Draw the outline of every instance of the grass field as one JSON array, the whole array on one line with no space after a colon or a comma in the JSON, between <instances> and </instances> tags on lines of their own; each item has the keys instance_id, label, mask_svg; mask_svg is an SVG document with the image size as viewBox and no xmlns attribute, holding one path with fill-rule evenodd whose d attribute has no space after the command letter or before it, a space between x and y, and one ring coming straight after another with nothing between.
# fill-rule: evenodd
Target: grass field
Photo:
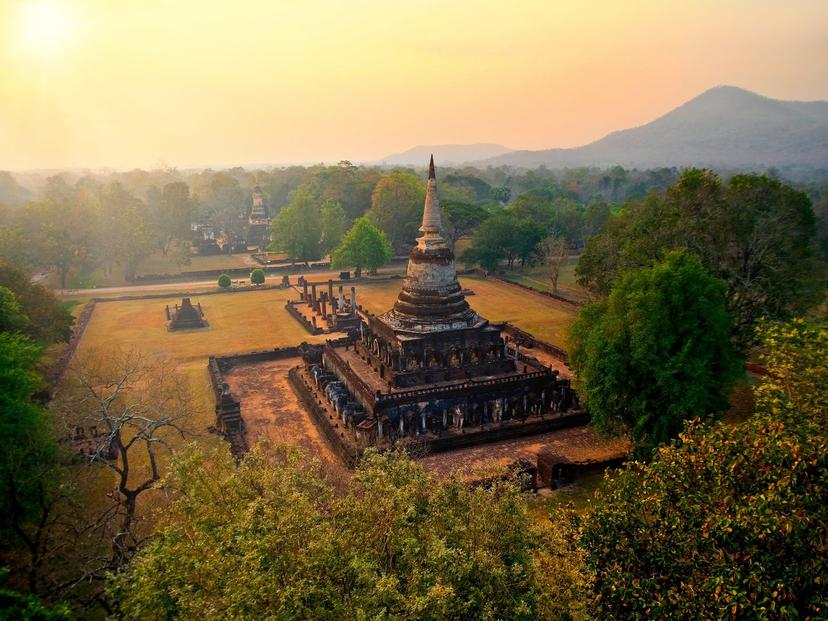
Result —
<instances>
[{"instance_id":1,"label":"grass field","mask_svg":"<svg viewBox=\"0 0 828 621\"><path fill-rule=\"evenodd\" d=\"M165 307L181 301L177 298L106 302L98 304L79 347L79 352L93 348L106 352L116 349L138 349L148 354L163 354L175 359L193 380L198 393L212 401L206 368L208 355L229 354L298 344L303 341L322 342L326 337L309 335L284 309L285 302L297 294L291 290L270 290L202 296L191 295L193 302L202 304L209 327L202 330L170 332L166 329ZM567 328L573 317L572 311L543 296L525 293L500 282L476 277L461 278L461 284L475 292L468 300L478 312L492 321L509 321L545 340L558 344L564 344ZM401 287L400 278L386 281L357 285L358 302L372 313L381 313L391 307ZM206 409L212 417L212 404ZM79 312L81 307L77 305L72 311Z\"/></svg>"},{"instance_id":2,"label":"grass field","mask_svg":"<svg viewBox=\"0 0 828 621\"><path fill-rule=\"evenodd\" d=\"M78 349L78 355L94 351L105 357L120 349L137 349L149 355L165 355L174 359L194 391L194 415L186 426L195 433L190 439L206 446L216 441L216 436L207 433L207 428L214 423L214 399L207 369L207 359L209 355L238 353L298 344L303 341L322 343L327 335L312 336L284 310L285 301L298 295L293 290L268 289L258 291L204 295L190 294L194 303L201 303L210 326L201 330L170 332L166 329L165 305L180 302L180 296L154 299L104 302L97 305ZM523 291L502 282L475 277L461 278L461 285L475 292L468 299L473 308L491 321L509 321L543 339L563 345L567 328L573 317L571 309L543 296ZM402 283L401 278L357 285L358 302L373 313L380 313L392 307ZM83 486L94 496L101 496L111 485L111 473L101 469L94 478L77 471L85 480ZM139 473L146 468L145 456L139 455L134 465ZM82 308L81 303L71 309L76 316ZM152 504L157 500L153 494L145 502ZM177 446L181 439L171 438L172 444Z\"/></svg>"},{"instance_id":3,"label":"grass field","mask_svg":"<svg viewBox=\"0 0 828 621\"><path fill-rule=\"evenodd\" d=\"M501 277L541 291L551 292L551 285L548 266L534 266L536 267L519 268L501 275ZM570 259L560 270L558 285L558 295L576 302L589 302L589 293L577 284L575 274L575 267L578 259Z\"/></svg>"},{"instance_id":4,"label":"grass field","mask_svg":"<svg viewBox=\"0 0 828 621\"><path fill-rule=\"evenodd\" d=\"M173 275L191 271L231 269L252 266L252 261L249 255L245 254L201 256L196 255L192 256L190 264L181 266L175 263L171 256L165 257L159 252L151 255L142 261L137 271L137 276L156 274L168 274ZM101 268L87 274L75 274L70 279L69 286L73 288L81 288L119 286L127 284L124 278L123 267L115 266L109 275Z\"/></svg>"}]
</instances>

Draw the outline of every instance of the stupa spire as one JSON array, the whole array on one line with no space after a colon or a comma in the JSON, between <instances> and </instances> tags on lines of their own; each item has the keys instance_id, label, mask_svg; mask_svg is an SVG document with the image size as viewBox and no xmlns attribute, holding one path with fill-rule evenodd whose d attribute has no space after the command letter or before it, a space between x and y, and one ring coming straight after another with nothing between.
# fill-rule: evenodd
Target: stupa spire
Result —
<instances>
[{"instance_id":1,"label":"stupa spire","mask_svg":"<svg viewBox=\"0 0 828 621\"><path fill-rule=\"evenodd\" d=\"M423 237L442 237L442 228L439 201L437 194L435 168L432 154L429 164L429 169L422 224L418 231L423 232Z\"/></svg>"}]
</instances>

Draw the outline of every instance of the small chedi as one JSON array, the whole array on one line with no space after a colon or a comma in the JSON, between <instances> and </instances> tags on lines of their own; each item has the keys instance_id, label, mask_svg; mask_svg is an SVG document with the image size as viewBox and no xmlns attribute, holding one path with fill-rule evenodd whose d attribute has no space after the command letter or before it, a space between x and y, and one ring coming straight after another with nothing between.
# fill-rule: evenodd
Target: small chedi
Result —
<instances>
[{"instance_id":1,"label":"small chedi","mask_svg":"<svg viewBox=\"0 0 828 621\"><path fill-rule=\"evenodd\" d=\"M313 392L308 401L323 405L338 436L358 449L370 445L385 446L413 436L436 450L548 430L582 418L567 415L578 403L567 379L559 379L559 372L522 352L518 342L509 340L505 325L490 322L474 311L465 298L457 278L454 255L442 231L433 157L430 163L422 225L416 247L411 251L402 289L393 308L377 317L357 307L358 329L348 338L327 341L325 345L305 348L304 365L295 382L297 389Z\"/></svg>"},{"instance_id":2,"label":"small chedi","mask_svg":"<svg viewBox=\"0 0 828 621\"><path fill-rule=\"evenodd\" d=\"M168 322L168 329L173 330L194 329L206 327L208 325L201 307L200 303L196 306L193 305L189 297L184 297L180 306L176 304L173 309L166 305L166 315Z\"/></svg>"}]
</instances>

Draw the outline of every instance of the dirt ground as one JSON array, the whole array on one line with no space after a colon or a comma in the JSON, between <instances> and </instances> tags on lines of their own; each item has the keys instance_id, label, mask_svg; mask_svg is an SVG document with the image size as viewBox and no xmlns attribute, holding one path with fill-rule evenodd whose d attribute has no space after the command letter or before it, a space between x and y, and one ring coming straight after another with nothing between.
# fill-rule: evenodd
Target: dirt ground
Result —
<instances>
[{"instance_id":1,"label":"dirt ground","mask_svg":"<svg viewBox=\"0 0 828 621\"><path fill-rule=\"evenodd\" d=\"M331 479L336 485L342 485L350 478L349 471L333 451L308 414L300 405L287 377L290 368L302 363L299 357L272 361L237 365L224 374L225 381L230 385L231 392L241 400L241 414L246 426L248 444L252 445L262 440L277 443L298 446L304 449L308 455L317 457L322 460Z\"/></svg>"},{"instance_id":2,"label":"dirt ground","mask_svg":"<svg viewBox=\"0 0 828 621\"><path fill-rule=\"evenodd\" d=\"M322 461L332 481L339 487L346 485L352 474L334 452L309 415L300 405L287 377L288 370L301 362L298 357L280 360L237 365L224 375L234 395L241 399L243 418L247 427L247 439L251 445L261 440L298 446ZM594 453L596 457L605 458L608 452L623 454L630 448L626 439L603 439L590 427L578 427L440 453L417 457L427 471L442 477L461 471L471 473L488 471L494 467L507 465L521 457L534 462L538 453L546 447L562 454L575 453L582 458Z\"/></svg>"},{"instance_id":3,"label":"dirt ground","mask_svg":"<svg viewBox=\"0 0 828 621\"><path fill-rule=\"evenodd\" d=\"M552 449L562 454L573 452L582 458L594 453L596 457L606 458L607 453L625 454L629 449L629 442L624 438L607 439L601 438L591 426L584 426L550 432L424 456L419 460L427 471L443 477L460 470L470 473L484 471L494 466L505 466L522 457L534 463L539 452L546 448Z\"/></svg>"}]
</instances>

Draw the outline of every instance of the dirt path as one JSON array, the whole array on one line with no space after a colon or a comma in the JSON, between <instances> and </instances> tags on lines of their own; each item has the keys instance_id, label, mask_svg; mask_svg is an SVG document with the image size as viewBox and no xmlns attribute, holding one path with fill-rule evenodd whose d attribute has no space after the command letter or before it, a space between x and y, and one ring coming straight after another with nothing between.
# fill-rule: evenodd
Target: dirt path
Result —
<instances>
[{"instance_id":1,"label":"dirt path","mask_svg":"<svg viewBox=\"0 0 828 621\"><path fill-rule=\"evenodd\" d=\"M212 289L217 288L216 278L211 280L181 281L147 284L138 284L126 286L92 288L86 289L58 289L54 290L55 295L62 297L76 297L103 296L117 294L138 294L151 292L172 291L179 291L184 292L195 289ZM289 274L292 283L296 283L299 276L305 276L314 281L332 279L338 279L340 271L325 270L327 271L303 271ZM402 268L398 265L379 269L380 274L391 274L400 272ZM283 275L267 276L265 284L274 285L281 283ZM354 280L355 285L363 284L371 280ZM238 277L231 280L244 280Z\"/></svg>"},{"instance_id":2,"label":"dirt path","mask_svg":"<svg viewBox=\"0 0 828 621\"><path fill-rule=\"evenodd\" d=\"M290 368L300 363L301 359L297 357L273 361L237 365L224 374L225 381L230 385L231 392L241 400L241 412L246 428L248 445L252 445L261 440L277 443L298 446L304 449L308 456L318 458L323 462L325 470L334 485L341 486L350 480L350 472L333 451L308 414L300 404L288 382L287 374Z\"/></svg>"}]
</instances>

